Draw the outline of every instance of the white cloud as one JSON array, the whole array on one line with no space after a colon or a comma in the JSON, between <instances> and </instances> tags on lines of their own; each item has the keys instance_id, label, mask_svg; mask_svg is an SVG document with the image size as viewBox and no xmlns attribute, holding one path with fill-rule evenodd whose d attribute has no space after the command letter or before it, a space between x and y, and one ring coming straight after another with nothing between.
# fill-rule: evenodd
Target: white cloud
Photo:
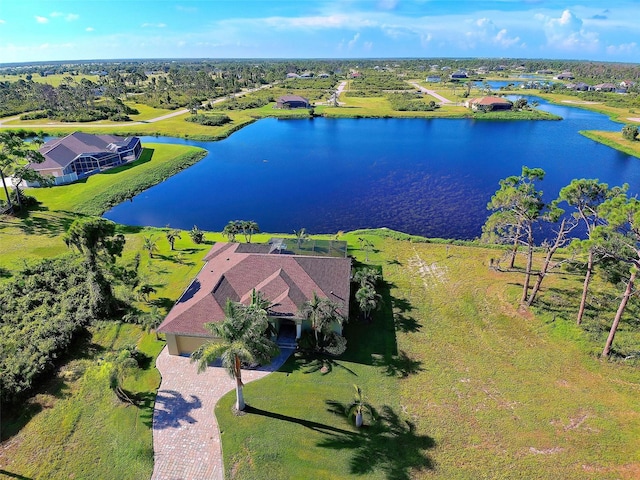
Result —
<instances>
[{"instance_id":1,"label":"white cloud","mask_svg":"<svg viewBox=\"0 0 640 480\"><path fill-rule=\"evenodd\" d=\"M182 47L186 46L187 42L183 40L179 41L178 40L177 45L178 47Z\"/></svg>"},{"instance_id":2,"label":"white cloud","mask_svg":"<svg viewBox=\"0 0 640 480\"><path fill-rule=\"evenodd\" d=\"M373 47L373 42L367 41L368 42L364 42L363 47L364 50L367 51L371 51Z\"/></svg>"},{"instance_id":3,"label":"white cloud","mask_svg":"<svg viewBox=\"0 0 640 480\"><path fill-rule=\"evenodd\" d=\"M148 23L146 22L141 25L142 28L150 28L148 27L157 28L165 28L167 25L164 23Z\"/></svg>"},{"instance_id":4,"label":"white cloud","mask_svg":"<svg viewBox=\"0 0 640 480\"><path fill-rule=\"evenodd\" d=\"M559 18L547 17L538 14L536 18L543 21L543 27L547 40L548 45L565 50L593 50L597 48L599 44L599 38L597 32L588 31L584 28L583 21L568 9L564 10Z\"/></svg>"},{"instance_id":5,"label":"white cloud","mask_svg":"<svg viewBox=\"0 0 640 480\"><path fill-rule=\"evenodd\" d=\"M46 17L39 16L35 16L36 22L41 24L45 24L49 22L49 19Z\"/></svg>"},{"instance_id":6,"label":"white cloud","mask_svg":"<svg viewBox=\"0 0 640 480\"><path fill-rule=\"evenodd\" d=\"M93 32L95 29L92 27L88 27L84 30L88 32Z\"/></svg>"},{"instance_id":7,"label":"white cloud","mask_svg":"<svg viewBox=\"0 0 640 480\"><path fill-rule=\"evenodd\" d=\"M79 19L79 15L74 13L67 13L56 11L50 13L49 17L54 18L64 17L66 21L74 21Z\"/></svg>"},{"instance_id":8,"label":"white cloud","mask_svg":"<svg viewBox=\"0 0 640 480\"><path fill-rule=\"evenodd\" d=\"M398 3L398 0L379 0L378 5L381 9L390 10L394 10Z\"/></svg>"},{"instance_id":9,"label":"white cloud","mask_svg":"<svg viewBox=\"0 0 640 480\"><path fill-rule=\"evenodd\" d=\"M3 24L7 23L6 22L5 20L1 19L0 20L0 25Z\"/></svg>"},{"instance_id":10,"label":"white cloud","mask_svg":"<svg viewBox=\"0 0 640 480\"><path fill-rule=\"evenodd\" d=\"M359 39L360 35L360 33L356 33L353 38L349 41L347 45L349 49L351 49L355 46Z\"/></svg>"},{"instance_id":11,"label":"white cloud","mask_svg":"<svg viewBox=\"0 0 640 480\"><path fill-rule=\"evenodd\" d=\"M503 47L510 47L519 43L521 38L517 37L509 37L507 29L501 29L494 38L494 43Z\"/></svg>"},{"instance_id":12,"label":"white cloud","mask_svg":"<svg viewBox=\"0 0 640 480\"><path fill-rule=\"evenodd\" d=\"M609 45L606 50L608 54L613 55L625 54L630 54L637 50L638 46L636 42L627 43L616 45Z\"/></svg>"}]
</instances>

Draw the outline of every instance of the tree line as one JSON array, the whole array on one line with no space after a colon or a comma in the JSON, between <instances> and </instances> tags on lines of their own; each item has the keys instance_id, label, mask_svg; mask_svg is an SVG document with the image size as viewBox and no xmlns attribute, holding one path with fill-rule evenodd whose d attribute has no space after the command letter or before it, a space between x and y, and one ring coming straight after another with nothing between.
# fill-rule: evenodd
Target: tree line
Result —
<instances>
[{"instance_id":1,"label":"tree line","mask_svg":"<svg viewBox=\"0 0 640 480\"><path fill-rule=\"evenodd\" d=\"M557 198L546 204L542 199L542 191L536 186L545 176L544 170L524 166L520 175L508 177L500 181L500 187L492 197L487 208L493 212L488 218L483 228L484 241L511 245L506 268L492 260L493 267L500 270L519 271L524 275L520 303L523 307L530 307L535 301L545 278L551 271L570 261L581 269L584 275L582 293L577 307L576 322L579 326L583 322L590 286L597 265L611 278L620 281L622 291L618 308L612 322L602 353L602 357L608 357L612 352L613 341L629 300L635 292L634 287L640 262L640 200L627 195L628 185L612 187L595 179L575 179L568 185L561 189ZM545 255L540 265L534 267L535 231L539 225L544 223L551 227L553 234L542 245ZM554 256L560 248L566 246L570 255L569 259L554 262ZM524 249L525 268L515 268L515 258ZM577 238L571 234L580 224L586 233L586 238Z\"/></svg>"}]
</instances>

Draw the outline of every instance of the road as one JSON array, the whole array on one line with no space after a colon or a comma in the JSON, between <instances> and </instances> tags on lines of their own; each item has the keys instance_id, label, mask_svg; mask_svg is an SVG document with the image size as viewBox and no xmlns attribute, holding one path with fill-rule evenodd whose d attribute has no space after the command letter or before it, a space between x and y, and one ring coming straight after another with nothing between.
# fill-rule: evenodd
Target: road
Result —
<instances>
[{"instance_id":1,"label":"road","mask_svg":"<svg viewBox=\"0 0 640 480\"><path fill-rule=\"evenodd\" d=\"M430 90L420 85L416 82L407 82L409 83L417 89L421 91L423 93L425 93L439 100L441 105L448 104L453 104L454 102L442 96L436 92L432 90Z\"/></svg>"},{"instance_id":2,"label":"road","mask_svg":"<svg viewBox=\"0 0 640 480\"><path fill-rule=\"evenodd\" d=\"M59 122L42 124L5 124L8 122L18 120L20 116L0 118L0 128L51 128L68 127L76 125L85 128L106 128L125 127L135 125L139 125L158 122L164 120L177 116L184 115L191 111L188 109L182 109L144 121L137 121L117 123L101 124L82 124L70 122L64 123ZM269 87L275 84L275 83L235 93L231 96L235 97L240 97ZM210 103L214 104L222 102L230 98L226 96L211 101ZM209 103L207 100L203 105Z\"/></svg>"}]
</instances>

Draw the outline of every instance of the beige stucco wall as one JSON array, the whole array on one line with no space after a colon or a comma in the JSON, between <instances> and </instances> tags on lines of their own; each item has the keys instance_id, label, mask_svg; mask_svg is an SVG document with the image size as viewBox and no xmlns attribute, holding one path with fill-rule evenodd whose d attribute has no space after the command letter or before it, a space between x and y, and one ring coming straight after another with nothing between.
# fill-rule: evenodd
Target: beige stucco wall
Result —
<instances>
[{"instance_id":1,"label":"beige stucco wall","mask_svg":"<svg viewBox=\"0 0 640 480\"><path fill-rule=\"evenodd\" d=\"M166 337L168 353L172 355L179 355L190 354L207 341L212 339L207 338L176 335L172 334L166 334Z\"/></svg>"}]
</instances>

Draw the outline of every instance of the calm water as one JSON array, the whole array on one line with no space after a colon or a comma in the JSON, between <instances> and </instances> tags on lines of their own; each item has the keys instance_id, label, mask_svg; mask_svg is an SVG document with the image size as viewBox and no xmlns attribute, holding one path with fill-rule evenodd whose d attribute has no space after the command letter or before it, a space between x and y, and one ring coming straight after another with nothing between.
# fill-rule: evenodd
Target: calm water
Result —
<instances>
[{"instance_id":1,"label":"calm water","mask_svg":"<svg viewBox=\"0 0 640 480\"><path fill-rule=\"evenodd\" d=\"M563 121L499 121L396 119L368 119L260 120L220 142L197 142L166 138L143 137L143 142L180 143L205 147L210 154L199 163L107 212L105 217L125 224L175 227L189 229L196 223L202 229L218 231L231 219L254 219L264 231L287 233L304 226L310 233L334 233L341 230L383 226L413 234L429 236L468 239L478 237L487 215L486 205L502 178L519 173L523 165L543 168L548 174L542 185L547 200L551 200L573 178L598 178L612 185L630 182L632 192L637 193L640 180L640 160L618 152L579 135L578 131L586 129L620 130L621 126L601 115L574 108L544 104L540 107L564 117Z\"/></svg>"}]
</instances>

